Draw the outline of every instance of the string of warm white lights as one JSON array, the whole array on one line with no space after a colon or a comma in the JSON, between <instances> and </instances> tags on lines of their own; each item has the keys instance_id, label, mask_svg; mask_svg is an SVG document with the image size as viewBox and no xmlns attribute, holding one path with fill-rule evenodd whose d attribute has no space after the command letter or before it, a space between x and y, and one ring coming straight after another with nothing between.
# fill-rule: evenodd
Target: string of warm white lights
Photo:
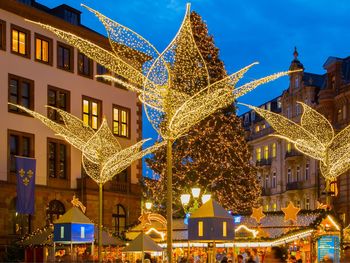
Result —
<instances>
[{"instance_id":1,"label":"string of warm white lights","mask_svg":"<svg viewBox=\"0 0 350 263\"><path fill-rule=\"evenodd\" d=\"M82 151L83 163L85 169L87 173L95 182L103 184L128 167L136 160L140 159L145 155L152 152L163 145L165 143L160 143L148 148L142 150L142 146L147 140L143 140L129 147L122 149L118 141L108 126L107 122L104 118L99 129L95 131L91 128L85 125L83 121L71 114L59 109L52 107L62 118L64 122L64 126L34 111L32 111L22 106L10 103L10 105L15 106L31 115L39 120L55 132L58 136L62 137L73 146Z\"/></svg>"},{"instance_id":2,"label":"string of warm white lights","mask_svg":"<svg viewBox=\"0 0 350 263\"><path fill-rule=\"evenodd\" d=\"M345 172L350 168L350 125L345 128L335 135L335 132L330 122L321 114L307 105L301 102L298 102L303 108L300 124L294 122L279 114L266 110L248 105L247 106L254 110L266 120L277 133L272 135L286 140L294 144L296 149L308 156L320 161L320 169L323 176L328 180L333 181L340 175Z\"/></svg>"}]
</instances>

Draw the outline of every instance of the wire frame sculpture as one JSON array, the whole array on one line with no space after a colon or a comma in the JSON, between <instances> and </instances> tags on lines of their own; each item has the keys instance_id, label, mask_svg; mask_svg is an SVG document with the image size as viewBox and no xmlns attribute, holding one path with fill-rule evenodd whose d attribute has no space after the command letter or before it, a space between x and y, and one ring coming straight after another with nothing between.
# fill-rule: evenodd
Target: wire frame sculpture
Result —
<instances>
[{"instance_id":1,"label":"wire frame sculpture","mask_svg":"<svg viewBox=\"0 0 350 263\"><path fill-rule=\"evenodd\" d=\"M274 74L245 84L237 87L238 82L250 68L258 63L253 63L217 82L211 84L206 64L198 49L192 33L190 17L190 5L188 4L182 24L174 38L163 52L159 52L152 44L137 33L91 8L82 5L96 15L103 24L108 34L111 49L106 49L81 37L46 24L31 21L52 32L110 71L119 77L115 77L110 74L98 76L125 86L129 90L137 92L144 105L146 114L153 127L158 131L162 138L175 140L186 133L192 126L209 116L217 110L228 105L238 98L260 85L276 79L289 73L288 71ZM139 62L143 59L143 63Z\"/></svg>"},{"instance_id":2,"label":"wire frame sculpture","mask_svg":"<svg viewBox=\"0 0 350 263\"><path fill-rule=\"evenodd\" d=\"M103 120L98 130L96 131L84 124L82 120L71 114L56 107L46 106L56 111L61 119L63 120L63 124L56 122L37 112L30 110L25 107L10 103L10 105L17 107L40 121L49 128L55 132L57 136L64 138L70 144L82 152L82 160L83 166L87 174L98 184L104 184L108 181L131 165L135 161L152 152L158 148L164 145L164 143L160 143L142 150L144 143L150 139L143 140L123 149L109 127L105 118Z\"/></svg>"},{"instance_id":3,"label":"wire frame sculpture","mask_svg":"<svg viewBox=\"0 0 350 263\"><path fill-rule=\"evenodd\" d=\"M237 87L237 83L251 67L258 63L253 63L217 82L210 84L207 66L195 42L191 27L190 14L190 6L188 3L183 21L176 35L163 52L159 52L150 42L134 31L107 17L95 10L84 5L90 11L102 22L107 31L110 44L110 48L106 48L73 34L45 24L33 22L52 32L113 73L118 76L107 75L97 76L120 84L130 90L138 93L140 99L143 103L147 117L154 128L167 144L167 239L168 261L172 262L172 154L172 143L177 139L187 133L191 127L212 114L219 109L230 105L234 100L261 85L290 73L291 72L280 72L245 84Z\"/></svg>"}]
</instances>

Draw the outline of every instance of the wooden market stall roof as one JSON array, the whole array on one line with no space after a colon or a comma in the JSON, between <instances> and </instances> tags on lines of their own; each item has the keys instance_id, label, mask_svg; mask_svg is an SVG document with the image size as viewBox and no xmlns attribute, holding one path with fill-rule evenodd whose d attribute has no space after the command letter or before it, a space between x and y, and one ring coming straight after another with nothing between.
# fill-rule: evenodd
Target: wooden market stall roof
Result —
<instances>
[{"instance_id":1,"label":"wooden market stall roof","mask_svg":"<svg viewBox=\"0 0 350 263\"><path fill-rule=\"evenodd\" d=\"M232 216L220 205L213 199L210 199L204 204L194 212L192 213L190 217L193 218L215 218L213 217L220 218L228 218L232 219Z\"/></svg>"},{"instance_id":2,"label":"wooden market stall roof","mask_svg":"<svg viewBox=\"0 0 350 263\"><path fill-rule=\"evenodd\" d=\"M72 208L67 211L67 212L54 222L54 224L70 223L89 224L93 224L93 222L78 208L74 206Z\"/></svg>"},{"instance_id":3,"label":"wooden market stall roof","mask_svg":"<svg viewBox=\"0 0 350 263\"><path fill-rule=\"evenodd\" d=\"M154 241L147 235L145 233L141 232L129 245L123 249L123 252L143 252L141 251L150 252L160 252L164 250Z\"/></svg>"}]
</instances>

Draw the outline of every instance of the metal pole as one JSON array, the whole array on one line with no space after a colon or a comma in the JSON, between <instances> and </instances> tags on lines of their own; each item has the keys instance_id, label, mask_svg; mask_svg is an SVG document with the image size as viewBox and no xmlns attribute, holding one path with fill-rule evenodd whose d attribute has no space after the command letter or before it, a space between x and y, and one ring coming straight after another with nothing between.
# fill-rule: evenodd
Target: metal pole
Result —
<instances>
[{"instance_id":1,"label":"metal pole","mask_svg":"<svg viewBox=\"0 0 350 263\"><path fill-rule=\"evenodd\" d=\"M326 187L325 185L326 199L326 204L329 208L331 204L330 195L330 180L328 179L329 173L329 157L328 148L326 151L326 168L327 166L326 175L328 177L325 177L325 181Z\"/></svg>"},{"instance_id":2,"label":"metal pole","mask_svg":"<svg viewBox=\"0 0 350 263\"><path fill-rule=\"evenodd\" d=\"M103 198L102 192L103 194L103 184L101 183L99 183L99 210L98 235L98 262L101 263L102 261L102 218Z\"/></svg>"},{"instance_id":3,"label":"metal pole","mask_svg":"<svg viewBox=\"0 0 350 263\"><path fill-rule=\"evenodd\" d=\"M168 139L167 144L167 253L168 263L172 263L172 147L173 141L172 139Z\"/></svg>"}]
</instances>

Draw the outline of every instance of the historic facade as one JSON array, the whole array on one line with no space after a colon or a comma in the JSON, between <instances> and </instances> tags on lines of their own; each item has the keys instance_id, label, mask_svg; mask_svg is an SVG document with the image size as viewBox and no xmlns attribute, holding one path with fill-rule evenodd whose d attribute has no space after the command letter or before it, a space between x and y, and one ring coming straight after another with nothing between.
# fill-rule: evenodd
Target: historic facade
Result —
<instances>
[{"instance_id":1,"label":"historic facade","mask_svg":"<svg viewBox=\"0 0 350 263\"><path fill-rule=\"evenodd\" d=\"M96 184L84 175L81 165L81 153L72 147L48 129L37 120L8 105L8 102L20 104L46 115L57 122L61 121L55 113L44 107L47 105L58 107L82 118L85 123L97 130L104 115L123 147L136 143L142 137L142 110L136 94L128 91L114 83L104 82L95 78L95 74L103 74L107 72L105 68L91 60L76 49L64 43L54 35L38 26L25 20L39 21L66 30L109 48L109 41L103 36L80 24L80 11L64 5L51 9L32 0L9 0L0 2L0 85L1 89L0 106L0 148L0 244L5 245L22 235L51 223L72 206L70 202L75 193L87 208L86 215L96 223L98 218L98 189ZM134 164L104 186L104 225L117 233L123 231L126 226L137 221L140 211L140 192L138 181L141 175L141 162ZM16 214L16 192L15 155L36 158L36 169L35 212L33 216ZM145 59L143 55L130 50L141 66Z\"/></svg>"},{"instance_id":2,"label":"historic facade","mask_svg":"<svg viewBox=\"0 0 350 263\"><path fill-rule=\"evenodd\" d=\"M258 177L262 185L263 205L265 211L274 211L279 210L291 200L296 205L303 209L317 209L317 201L323 202L324 198L324 181L319 172L318 162L300 153L289 143L281 139L269 136L275 131L264 120L253 111L249 111L241 116L243 126L246 132L246 137L252 152L253 161L258 170ZM288 88L278 97L261 105L259 107L281 114L294 121L299 122L302 113L302 109L298 101L303 102L324 114L333 125L336 130L343 128L350 123L350 108L349 104L350 86L350 57L344 58L329 57L323 66L327 73L321 75L305 72L303 64L298 59L298 53L296 49L289 69L302 71L290 74L290 83ZM338 194L333 199L336 210L345 222L349 224L350 210L350 177L349 172L338 178L337 185Z\"/></svg>"}]
</instances>

